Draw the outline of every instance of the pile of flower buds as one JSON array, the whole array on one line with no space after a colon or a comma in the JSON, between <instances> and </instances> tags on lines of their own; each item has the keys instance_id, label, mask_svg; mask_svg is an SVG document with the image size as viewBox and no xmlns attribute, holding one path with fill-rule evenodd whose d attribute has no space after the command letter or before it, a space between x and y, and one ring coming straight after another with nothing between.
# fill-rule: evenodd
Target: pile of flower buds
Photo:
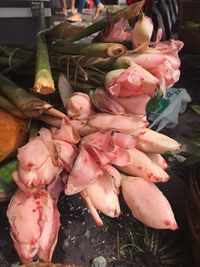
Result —
<instances>
[{"instance_id":1,"label":"pile of flower buds","mask_svg":"<svg viewBox=\"0 0 200 267\"><path fill-rule=\"evenodd\" d=\"M52 254L56 244L59 227L59 213L56 206L59 195L63 190L66 195L80 194L90 211L97 225L104 225L98 211L110 217L118 217L121 213L118 197L121 192L134 217L148 226L158 229L170 229L175 231L178 227L173 212L168 201L156 185L157 182L167 182L170 177L166 171L167 163L161 155L167 152L174 152L180 149L180 144L167 136L149 129L145 111L146 103L156 95L160 86L164 94L179 78L180 74L179 68L180 64L178 53L182 46L182 42L173 40L161 42L161 30L158 31L156 42L150 43L153 27L151 19L141 15L131 34L134 45L136 49L118 58L118 62L126 62L129 67L110 71L106 76L104 82L105 88L97 88L93 94L89 95L79 92L73 93L69 92L68 81L64 74L59 75L59 91L65 91L67 96L64 102L67 114L62 118L52 118L47 115L42 115L40 119L52 127L41 128L38 135L29 139L28 143L18 149L18 165L12 176L19 187L10 202L7 213L11 227L11 234L16 249L23 263L31 262L35 254L44 261L51 261Z\"/></svg>"}]
</instances>

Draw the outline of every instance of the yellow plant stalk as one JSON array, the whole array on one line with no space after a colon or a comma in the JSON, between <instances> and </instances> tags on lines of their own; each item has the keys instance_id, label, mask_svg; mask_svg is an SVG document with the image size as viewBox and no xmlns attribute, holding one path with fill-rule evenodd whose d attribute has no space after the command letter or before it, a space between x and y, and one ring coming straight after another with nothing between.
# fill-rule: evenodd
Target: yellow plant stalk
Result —
<instances>
[{"instance_id":1,"label":"yellow plant stalk","mask_svg":"<svg viewBox=\"0 0 200 267\"><path fill-rule=\"evenodd\" d=\"M15 151L16 151L16 149L24 144L26 140L26 137L28 125L28 120L18 118L15 116L3 110L0 110L0 162L1 162Z\"/></svg>"}]
</instances>

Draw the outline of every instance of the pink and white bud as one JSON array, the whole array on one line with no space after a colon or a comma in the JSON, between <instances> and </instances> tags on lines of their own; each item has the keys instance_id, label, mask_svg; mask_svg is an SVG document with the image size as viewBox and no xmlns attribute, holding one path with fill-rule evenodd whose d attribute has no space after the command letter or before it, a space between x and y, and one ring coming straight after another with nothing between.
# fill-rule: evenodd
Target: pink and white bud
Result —
<instances>
[{"instance_id":1,"label":"pink and white bud","mask_svg":"<svg viewBox=\"0 0 200 267\"><path fill-rule=\"evenodd\" d=\"M117 131L117 132L130 134L134 136L138 136L146 131L146 127L148 126L148 122L145 120L141 118L134 116L131 117L129 116L116 115L104 113L98 113L89 117L88 124L90 126L96 128L96 132L97 131L105 132L109 130Z\"/></svg>"},{"instance_id":2,"label":"pink and white bud","mask_svg":"<svg viewBox=\"0 0 200 267\"><path fill-rule=\"evenodd\" d=\"M176 230L178 227L172 210L170 205L168 201L162 193L156 186L156 185L140 177L129 177L131 176L126 177L124 176L122 180L122 190L123 196L129 208L131 209L133 217L134 217L146 225L153 228L160 229L165 229Z\"/></svg>"},{"instance_id":3,"label":"pink and white bud","mask_svg":"<svg viewBox=\"0 0 200 267\"><path fill-rule=\"evenodd\" d=\"M85 200L87 204L89 209L96 209L100 211L104 214L112 218L117 217L121 214L118 197L118 188L116 188L113 178L109 175L104 173L103 175L99 176L98 177L95 181L86 187L81 193L81 195ZM92 215L98 226L100 224L99 221L100 223L98 216L93 216L94 214L95 213L91 212Z\"/></svg>"},{"instance_id":4,"label":"pink and white bud","mask_svg":"<svg viewBox=\"0 0 200 267\"><path fill-rule=\"evenodd\" d=\"M17 172L14 173L13 177L20 188L25 191L34 192L44 187L52 181L62 170L62 163L59 161L57 151L52 139L51 132L47 129L43 128L39 131L40 135L30 140L27 144L22 147L18 149L18 153L17 157L19 162Z\"/></svg>"},{"instance_id":5,"label":"pink and white bud","mask_svg":"<svg viewBox=\"0 0 200 267\"><path fill-rule=\"evenodd\" d=\"M90 115L93 113L91 100L90 99L88 95L80 92L76 92L78 93L74 93L68 100L66 105L67 109L67 112L68 116L74 119L81 120L87 119L89 115Z\"/></svg>"},{"instance_id":6,"label":"pink and white bud","mask_svg":"<svg viewBox=\"0 0 200 267\"><path fill-rule=\"evenodd\" d=\"M139 136L137 140L136 147L137 148L142 151L144 152L160 154L163 154L167 152L174 152L180 150L181 144L179 143L175 140L163 134L157 132L148 128L147 127L145 133Z\"/></svg>"},{"instance_id":7,"label":"pink and white bud","mask_svg":"<svg viewBox=\"0 0 200 267\"><path fill-rule=\"evenodd\" d=\"M152 182L165 182L169 179L169 175L160 167L154 162L144 153L138 149L134 148L135 149L128 150L130 156L131 162L131 163L125 166L117 166L120 170L129 175L140 177L144 177L143 178L151 181Z\"/></svg>"},{"instance_id":8,"label":"pink and white bud","mask_svg":"<svg viewBox=\"0 0 200 267\"><path fill-rule=\"evenodd\" d=\"M159 80L149 72L142 67L132 62L131 66L126 69L121 69L113 70L108 73L107 74L105 78L105 86L107 90L112 96L117 97L127 97L136 96L144 94L146 94L150 96L154 96L155 95L157 91L157 87L159 83Z\"/></svg>"},{"instance_id":9,"label":"pink and white bud","mask_svg":"<svg viewBox=\"0 0 200 267\"><path fill-rule=\"evenodd\" d=\"M58 232L60 224L59 219L59 213L53 201L48 192L44 190L28 195L22 191L23 190L18 189L11 200L8 209L7 214L11 228L11 235L14 242L14 245L19 255L22 262L25 263L32 262L34 256L38 256L41 260L45 261L51 261L52 254L56 244L57 240Z\"/></svg>"},{"instance_id":10,"label":"pink and white bud","mask_svg":"<svg viewBox=\"0 0 200 267\"><path fill-rule=\"evenodd\" d=\"M148 45L149 45L150 41L153 31L153 23L151 18L143 15L142 13L135 25L134 28L131 33L132 35L132 40L133 46L137 48L140 47L144 50L147 49Z\"/></svg>"}]
</instances>

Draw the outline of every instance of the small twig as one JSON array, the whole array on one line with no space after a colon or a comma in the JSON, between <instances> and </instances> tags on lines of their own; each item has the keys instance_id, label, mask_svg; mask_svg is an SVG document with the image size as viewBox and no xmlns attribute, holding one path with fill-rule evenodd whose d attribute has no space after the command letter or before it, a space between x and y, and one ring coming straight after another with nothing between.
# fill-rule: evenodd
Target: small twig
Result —
<instances>
[{"instance_id":1,"label":"small twig","mask_svg":"<svg viewBox=\"0 0 200 267\"><path fill-rule=\"evenodd\" d=\"M5 68L2 72L1 70L1 74L5 74L4 75L8 73L13 70L15 70L20 67L21 67L26 64L30 62L34 57L34 55L33 55L29 56L29 57L22 60L15 64L11 65L12 66Z\"/></svg>"},{"instance_id":2,"label":"small twig","mask_svg":"<svg viewBox=\"0 0 200 267\"><path fill-rule=\"evenodd\" d=\"M117 230L116 241L116 248L117 252L116 250L117 257L117 260L120 260L120 235L119 230Z\"/></svg>"},{"instance_id":3,"label":"small twig","mask_svg":"<svg viewBox=\"0 0 200 267\"><path fill-rule=\"evenodd\" d=\"M11 63L13 57L16 52L16 51L21 50L19 48L15 48L10 54L9 52L8 64L11 68L12 64Z\"/></svg>"}]
</instances>

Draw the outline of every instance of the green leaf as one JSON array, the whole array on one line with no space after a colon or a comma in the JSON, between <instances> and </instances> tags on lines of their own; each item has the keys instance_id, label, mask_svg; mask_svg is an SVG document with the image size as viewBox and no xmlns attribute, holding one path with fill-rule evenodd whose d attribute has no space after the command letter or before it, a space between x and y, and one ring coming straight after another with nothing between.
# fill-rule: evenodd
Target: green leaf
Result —
<instances>
[{"instance_id":1,"label":"green leaf","mask_svg":"<svg viewBox=\"0 0 200 267\"><path fill-rule=\"evenodd\" d=\"M183 166L189 167L194 166L195 166L195 165L200 163L200 153L195 153L197 154L194 154L190 156L183 162Z\"/></svg>"},{"instance_id":2,"label":"green leaf","mask_svg":"<svg viewBox=\"0 0 200 267\"><path fill-rule=\"evenodd\" d=\"M157 108L159 103L163 97L163 93L161 89L161 88L159 88L157 93L156 96L149 100L146 106L146 114L148 115L149 113L154 112Z\"/></svg>"},{"instance_id":3,"label":"green leaf","mask_svg":"<svg viewBox=\"0 0 200 267\"><path fill-rule=\"evenodd\" d=\"M194 139L192 139L190 143L193 145L200 147L200 137Z\"/></svg>"},{"instance_id":4,"label":"green leaf","mask_svg":"<svg viewBox=\"0 0 200 267\"><path fill-rule=\"evenodd\" d=\"M200 23L198 23L194 21L186 21L185 24L186 27L191 28L196 28L200 26Z\"/></svg>"},{"instance_id":5,"label":"green leaf","mask_svg":"<svg viewBox=\"0 0 200 267\"><path fill-rule=\"evenodd\" d=\"M17 165L17 161L16 159L12 159L8 161L4 161L4 162L0 164L0 194L3 193L13 191L16 187L16 185L12 177L12 174L15 169L16 169Z\"/></svg>"},{"instance_id":6,"label":"green leaf","mask_svg":"<svg viewBox=\"0 0 200 267\"><path fill-rule=\"evenodd\" d=\"M193 154L186 151L182 151L179 153L177 154L183 157L188 158L193 155Z\"/></svg>"},{"instance_id":7,"label":"green leaf","mask_svg":"<svg viewBox=\"0 0 200 267\"><path fill-rule=\"evenodd\" d=\"M191 108L198 114L200 114L200 105L191 105Z\"/></svg>"}]
</instances>

